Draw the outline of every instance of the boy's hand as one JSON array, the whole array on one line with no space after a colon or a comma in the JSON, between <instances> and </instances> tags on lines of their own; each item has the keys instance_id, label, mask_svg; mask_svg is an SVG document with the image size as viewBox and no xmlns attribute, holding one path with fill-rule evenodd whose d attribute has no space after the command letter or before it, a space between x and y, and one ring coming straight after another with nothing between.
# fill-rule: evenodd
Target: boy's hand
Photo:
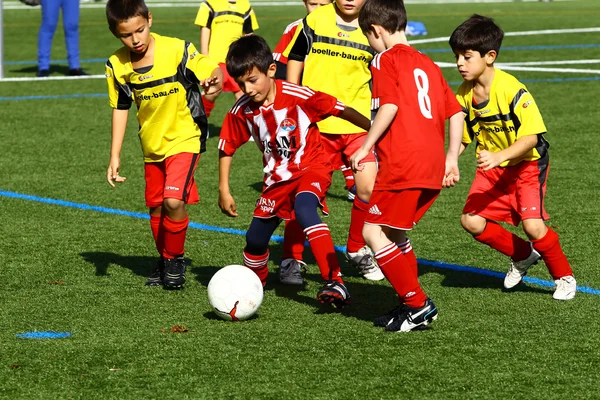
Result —
<instances>
[{"instance_id":1,"label":"boy's hand","mask_svg":"<svg viewBox=\"0 0 600 400\"><path fill-rule=\"evenodd\" d=\"M369 154L369 150L365 149L361 148L352 155L350 159L350 165L352 169L354 172L363 170L364 168L364 164L360 164L361 161Z\"/></svg>"},{"instance_id":2,"label":"boy's hand","mask_svg":"<svg viewBox=\"0 0 600 400\"><path fill-rule=\"evenodd\" d=\"M454 187L460 179L460 175L459 171L458 166L455 162L446 162L446 167L445 174L443 180L442 187L447 188Z\"/></svg>"},{"instance_id":3,"label":"boy's hand","mask_svg":"<svg viewBox=\"0 0 600 400\"><path fill-rule=\"evenodd\" d=\"M212 76L203 81L200 81L200 85L204 93L204 95L213 95L219 93L222 89L219 78L216 76Z\"/></svg>"},{"instance_id":4,"label":"boy's hand","mask_svg":"<svg viewBox=\"0 0 600 400\"><path fill-rule=\"evenodd\" d=\"M506 160L502 158L502 154L498 152L494 153L486 150L483 150L477 154L477 164L478 168L482 168L485 171L487 171L498 166Z\"/></svg>"},{"instance_id":5,"label":"boy's hand","mask_svg":"<svg viewBox=\"0 0 600 400\"><path fill-rule=\"evenodd\" d=\"M119 175L120 161L119 159L111 159L109 165L107 172L107 180L109 184L113 187L116 185L112 182L123 182L127 179L126 177L122 177Z\"/></svg>"},{"instance_id":6,"label":"boy's hand","mask_svg":"<svg viewBox=\"0 0 600 400\"><path fill-rule=\"evenodd\" d=\"M235 201L229 192L228 194L219 194L218 204L222 212L226 215L230 217L238 217L238 213L236 211L236 205Z\"/></svg>"}]
</instances>

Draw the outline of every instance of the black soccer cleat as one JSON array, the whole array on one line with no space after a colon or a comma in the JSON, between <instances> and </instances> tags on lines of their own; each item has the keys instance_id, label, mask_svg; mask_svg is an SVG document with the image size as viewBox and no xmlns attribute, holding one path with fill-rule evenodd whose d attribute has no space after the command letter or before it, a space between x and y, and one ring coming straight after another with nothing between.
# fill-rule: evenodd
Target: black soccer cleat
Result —
<instances>
[{"instance_id":1,"label":"black soccer cleat","mask_svg":"<svg viewBox=\"0 0 600 400\"><path fill-rule=\"evenodd\" d=\"M164 274L165 266L163 257L161 257L153 271L152 271L145 284L145 286L163 286Z\"/></svg>"},{"instance_id":2,"label":"black soccer cleat","mask_svg":"<svg viewBox=\"0 0 600 400\"><path fill-rule=\"evenodd\" d=\"M393 318L385 327L385 331L398 332L407 332L413 330L420 330L424 329L432 322L438 318L438 312L437 308L431 299L427 299L423 307L416 308L412 308L408 306L404 306L396 317Z\"/></svg>"},{"instance_id":3,"label":"black soccer cleat","mask_svg":"<svg viewBox=\"0 0 600 400\"><path fill-rule=\"evenodd\" d=\"M350 295L345 285L339 282L335 281L327 281L323 287L319 290L317 294L317 298L321 303L326 304L333 304L336 308L340 309L349 304L350 304Z\"/></svg>"},{"instance_id":4,"label":"black soccer cleat","mask_svg":"<svg viewBox=\"0 0 600 400\"><path fill-rule=\"evenodd\" d=\"M164 274L163 282L165 289L178 289L182 288L185 281L186 264L183 256L179 256L174 258L164 260L165 267Z\"/></svg>"},{"instance_id":5,"label":"black soccer cleat","mask_svg":"<svg viewBox=\"0 0 600 400\"><path fill-rule=\"evenodd\" d=\"M385 315L375 318L373 322L375 327L386 327L393 319L398 317L404 310L406 306L403 304L398 306L392 310L386 313Z\"/></svg>"}]
</instances>

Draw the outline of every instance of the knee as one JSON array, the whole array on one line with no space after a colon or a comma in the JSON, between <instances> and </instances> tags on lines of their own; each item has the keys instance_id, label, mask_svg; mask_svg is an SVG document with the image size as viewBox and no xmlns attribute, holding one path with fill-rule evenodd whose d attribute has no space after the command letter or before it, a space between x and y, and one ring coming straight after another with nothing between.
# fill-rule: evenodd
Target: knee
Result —
<instances>
[{"instance_id":1,"label":"knee","mask_svg":"<svg viewBox=\"0 0 600 400\"><path fill-rule=\"evenodd\" d=\"M369 185L359 187L357 184L356 191L356 196L361 200L368 203L372 194L373 187Z\"/></svg>"},{"instance_id":2,"label":"knee","mask_svg":"<svg viewBox=\"0 0 600 400\"><path fill-rule=\"evenodd\" d=\"M164 199L163 204L164 209L166 210L168 214L170 214L179 211L185 207L185 203L181 200L173 198L166 198L168 199Z\"/></svg>"},{"instance_id":3,"label":"knee","mask_svg":"<svg viewBox=\"0 0 600 400\"><path fill-rule=\"evenodd\" d=\"M246 246L245 251L249 253L256 256L263 255L268 249L268 242L270 238L266 238L261 235L256 233L249 229L246 234Z\"/></svg>"},{"instance_id":4,"label":"knee","mask_svg":"<svg viewBox=\"0 0 600 400\"><path fill-rule=\"evenodd\" d=\"M63 28L65 33L65 35L77 35L78 33L78 22L69 22L71 23L64 22Z\"/></svg>"},{"instance_id":5,"label":"knee","mask_svg":"<svg viewBox=\"0 0 600 400\"><path fill-rule=\"evenodd\" d=\"M475 236L480 235L485 229L486 222L483 218L476 216L468 214L463 214L461 217L461 224L464 229L472 235Z\"/></svg>"},{"instance_id":6,"label":"knee","mask_svg":"<svg viewBox=\"0 0 600 400\"><path fill-rule=\"evenodd\" d=\"M543 220L539 219L534 220L525 220L521 223L523 223L523 230L530 240L535 240L543 238L547 232L547 228Z\"/></svg>"},{"instance_id":7,"label":"knee","mask_svg":"<svg viewBox=\"0 0 600 400\"><path fill-rule=\"evenodd\" d=\"M364 224L362 231L362 234L365 241L369 246L371 246L374 240L379 236L381 229L381 227L377 225L368 224Z\"/></svg>"}]
</instances>

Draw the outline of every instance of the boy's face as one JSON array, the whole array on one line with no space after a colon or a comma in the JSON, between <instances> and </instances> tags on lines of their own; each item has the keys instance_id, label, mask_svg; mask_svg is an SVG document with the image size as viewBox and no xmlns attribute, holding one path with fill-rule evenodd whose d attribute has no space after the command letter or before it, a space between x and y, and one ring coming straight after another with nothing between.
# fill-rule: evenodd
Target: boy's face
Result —
<instances>
[{"instance_id":1,"label":"boy's face","mask_svg":"<svg viewBox=\"0 0 600 400\"><path fill-rule=\"evenodd\" d=\"M309 14L316 9L322 6L330 4L333 0L305 0L304 4L307 10L307 14Z\"/></svg>"},{"instance_id":2,"label":"boy's face","mask_svg":"<svg viewBox=\"0 0 600 400\"><path fill-rule=\"evenodd\" d=\"M465 80L470 81L478 79L486 70L487 68L492 67L496 57L496 52L492 50L482 56L479 51L471 50L467 50L465 51L459 51L455 52L456 62L459 72Z\"/></svg>"},{"instance_id":3,"label":"boy's face","mask_svg":"<svg viewBox=\"0 0 600 400\"><path fill-rule=\"evenodd\" d=\"M142 54L146 52L150 43L150 28L152 24L152 16L150 13L148 20L142 16L137 16L124 21L119 22L116 27L115 36L120 39L124 46L125 46L132 52Z\"/></svg>"},{"instance_id":4,"label":"boy's face","mask_svg":"<svg viewBox=\"0 0 600 400\"><path fill-rule=\"evenodd\" d=\"M336 5L340 12L347 16L357 16L365 1L366 0L335 0Z\"/></svg>"},{"instance_id":5,"label":"boy's face","mask_svg":"<svg viewBox=\"0 0 600 400\"><path fill-rule=\"evenodd\" d=\"M235 79L242 91L250 97L253 102L259 103L263 103L274 88L275 84L274 78L276 70L276 66L273 62L269 67L267 74L262 73L255 67L250 71L244 75Z\"/></svg>"}]
</instances>

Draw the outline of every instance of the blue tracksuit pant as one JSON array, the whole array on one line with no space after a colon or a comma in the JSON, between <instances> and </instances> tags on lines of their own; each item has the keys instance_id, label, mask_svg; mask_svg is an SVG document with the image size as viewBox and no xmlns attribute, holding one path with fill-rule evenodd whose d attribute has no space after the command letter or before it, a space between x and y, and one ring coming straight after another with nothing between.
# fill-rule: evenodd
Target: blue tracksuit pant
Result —
<instances>
[{"instance_id":1,"label":"blue tracksuit pant","mask_svg":"<svg viewBox=\"0 0 600 400\"><path fill-rule=\"evenodd\" d=\"M48 70L50 67L50 58L53 37L57 27L60 9L62 8L63 24L65 37L69 68L72 69L80 68L79 57L79 0L41 0L42 20L38 36L38 70Z\"/></svg>"}]
</instances>

